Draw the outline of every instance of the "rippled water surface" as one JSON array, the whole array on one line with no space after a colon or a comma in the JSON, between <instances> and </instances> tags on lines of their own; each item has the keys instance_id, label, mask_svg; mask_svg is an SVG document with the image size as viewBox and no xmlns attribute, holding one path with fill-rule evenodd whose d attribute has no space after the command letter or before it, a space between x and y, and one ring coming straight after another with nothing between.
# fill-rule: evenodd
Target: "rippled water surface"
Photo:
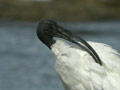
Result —
<instances>
[{"instance_id":1,"label":"rippled water surface","mask_svg":"<svg viewBox=\"0 0 120 90\"><path fill-rule=\"evenodd\" d=\"M63 87L56 74L54 70L54 58L49 49L38 40L36 34L35 28L36 24L31 24L15 22L0 22L0 90L63 90ZM114 48L120 51L120 22L91 22L87 23L62 23L61 25L77 33L86 40L94 41L99 42L105 43L110 45Z\"/></svg>"}]
</instances>

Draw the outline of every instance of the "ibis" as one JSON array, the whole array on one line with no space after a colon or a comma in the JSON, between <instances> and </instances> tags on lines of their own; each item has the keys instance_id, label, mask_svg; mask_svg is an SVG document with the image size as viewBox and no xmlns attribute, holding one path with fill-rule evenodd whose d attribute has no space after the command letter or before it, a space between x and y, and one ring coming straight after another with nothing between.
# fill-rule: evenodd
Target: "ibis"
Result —
<instances>
[{"instance_id":1,"label":"ibis","mask_svg":"<svg viewBox=\"0 0 120 90\"><path fill-rule=\"evenodd\" d=\"M120 90L120 54L110 46L106 44L95 42L90 41L86 41L77 35L60 26L59 24L52 20L48 19L43 19L38 23L37 30L37 35L40 40L41 41L51 50L55 57L55 70L61 81L63 85L65 90ZM72 45L70 45L64 41L65 40L66 40L72 43ZM64 39L64 40L60 40L56 40L55 37L59 38Z\"/></svg>"}]
</instances>

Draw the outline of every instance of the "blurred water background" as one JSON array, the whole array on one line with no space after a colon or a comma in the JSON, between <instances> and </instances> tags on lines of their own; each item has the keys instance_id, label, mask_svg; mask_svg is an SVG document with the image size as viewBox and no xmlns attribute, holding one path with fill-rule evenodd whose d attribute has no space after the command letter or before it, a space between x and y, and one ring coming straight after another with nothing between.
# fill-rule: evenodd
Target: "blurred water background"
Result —
<instances>
[{"instance_id":1,"label":"blurred water background","mask_svg":"<svg viewBox=\"0 0 120 90\"><path fill-rule=\"evenodd\" d=\"M54 67L54 60L55 62L53 55L49 49L41 42L38 39L36 35L36 30L37 22L42 18L50 18L58 21L59 24L75 33L76 33L86 40L89 41L93 41L98 42L105 43L110 45L119 52L120 52L120 15L119 0L68 0L14 0L1 0L0 3L0 12L1 10L0 17L0 90L63 90L63 87L60 81L55 72Z\"/></svg>"}]
</instances>

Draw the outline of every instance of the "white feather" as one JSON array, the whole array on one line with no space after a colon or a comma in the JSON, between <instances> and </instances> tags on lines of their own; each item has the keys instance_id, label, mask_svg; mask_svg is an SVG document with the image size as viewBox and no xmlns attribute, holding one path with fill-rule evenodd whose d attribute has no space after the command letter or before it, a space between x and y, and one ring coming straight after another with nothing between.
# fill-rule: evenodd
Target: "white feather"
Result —
<instances>
[{"instance_id":1,"label":"white feather","mask_svg":"<svg viewBox=\"0 0 120 90\"><path fill-rule=\"evenodd\" d=\"M52 46L52 52L54 53L56 60L55 69L62 82L65 89L66 90L120 90L120 55L117 51L113 49L108 45L100 43L92 42L88 42L95 50L97 52L103 63L103 65L101 66L95 62L91 56L88 53L77 46L70 46L65 43L64 42L59 40Z\"/></svg>"}]
</instances>

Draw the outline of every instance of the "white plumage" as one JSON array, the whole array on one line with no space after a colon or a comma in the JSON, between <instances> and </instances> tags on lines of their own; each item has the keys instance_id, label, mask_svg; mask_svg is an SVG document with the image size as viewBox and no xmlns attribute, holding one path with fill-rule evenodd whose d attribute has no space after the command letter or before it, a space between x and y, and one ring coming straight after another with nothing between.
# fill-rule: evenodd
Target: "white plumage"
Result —
<instances>
[{"instance_id":1,"label":"white plumage","mask_svg":"<svg viewBox=\"0 0 120 90\"><path fill-rule=\"evenodd\" d=\"M56 61L55 65L55 69L62 82L64 86L65 90L120 90L120 55L117 51L113 49L108 45L100 43L92 42L88 42L88 44L85 40L69 31L65 29L56 23L55 21L47 19L44 19L40 21L37 28L37 35L40 40L55 54ZM54 37L61 38L75 44L71 46L67 44L60 40L58 41L54 39Z\"/></svg>"},{"instance_id":2,"label":"white plumage","mask_svg":"<svg viewBox=\"0 0 120 90\"><path fill-rule=\"evenodd\" d=\"M64 86L65 90L120 90L120 55L117 51L113 49L108 45L100 43L92 42L88 41L88 42L94 49L97 53L101 59L103 64L102 66L96 63L89 53L88 53L81 48L75 45L71 46L67 44L60 40L58 41L56 41L56 43L52 45L52 51L55 55L56 61L55 65L55 69L62 82Z\"/></svg>"}]
</instances>

